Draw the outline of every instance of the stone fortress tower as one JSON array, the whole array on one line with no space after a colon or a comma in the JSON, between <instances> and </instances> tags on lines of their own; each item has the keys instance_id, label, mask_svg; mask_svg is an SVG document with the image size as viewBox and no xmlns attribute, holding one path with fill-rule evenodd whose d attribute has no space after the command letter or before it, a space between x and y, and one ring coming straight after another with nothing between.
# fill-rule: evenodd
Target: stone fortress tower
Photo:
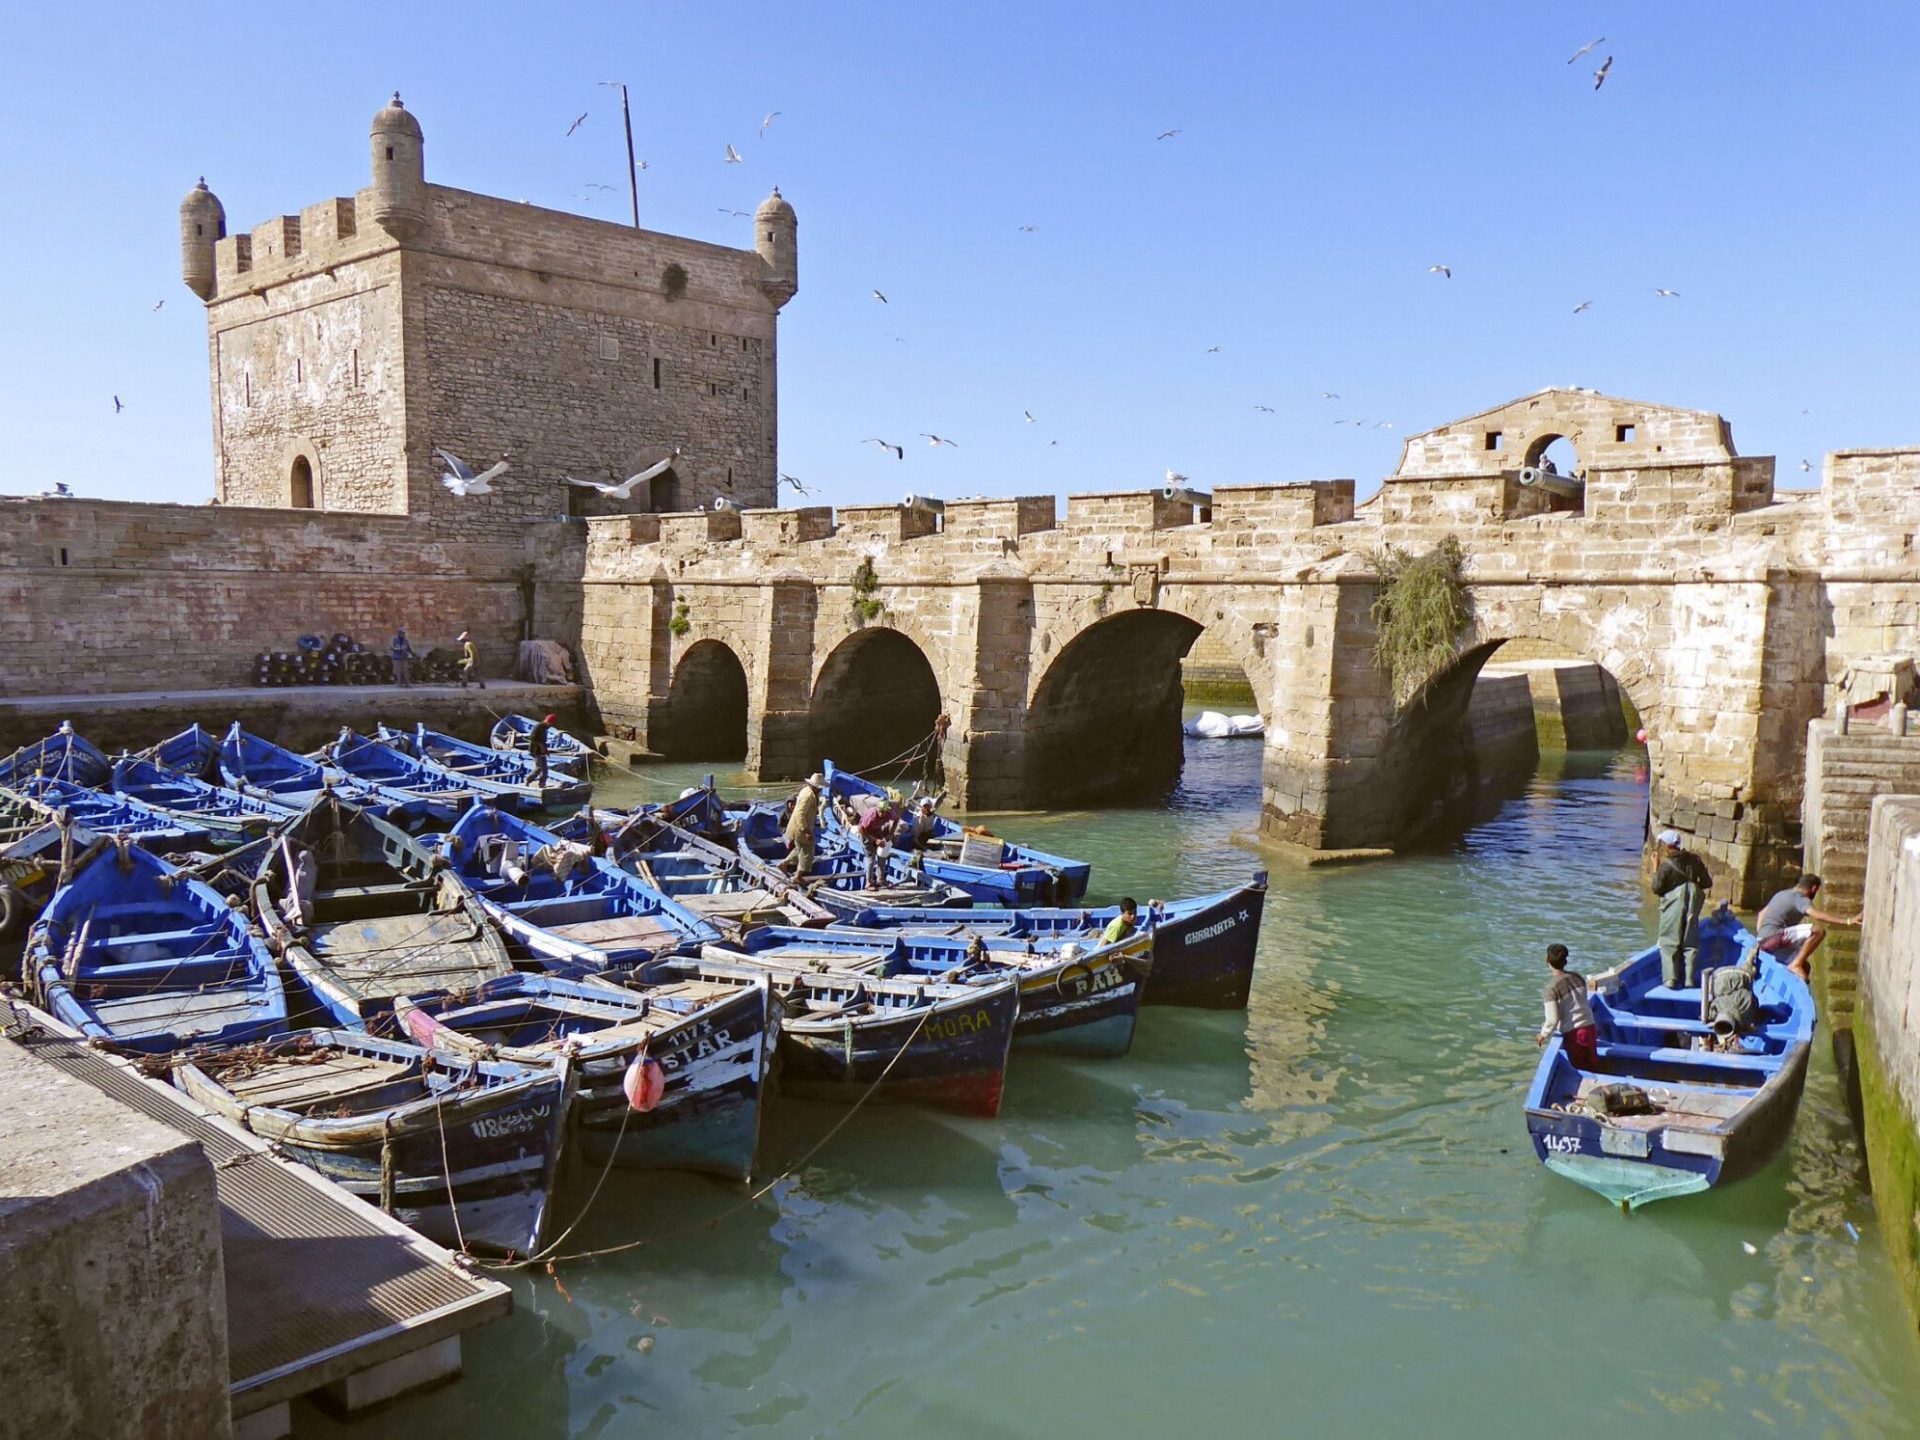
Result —
<instances>
[{"instance_id":1,"label":"stone fortress tower","mask_svg":"<svg viewBox=\"0 0 1920 1440\"><path fill-rule=\"evenodd\" d=\"M737 250L427 183L422 126L396 95L370 126L371 186L229 236L223 206L202 180L180 205L182 279L208 306L217 498L224 504L412 514L453 535L495 536L565 515L707 509L722 496L740 507L771 506L777 493L777 314L798 289L797 216L777 189L757 208L753 250ZM504 456L511 465L488 496L454 498L439 484L438 446L483 469ZM622 503L564 484L563 476L618 480L679 450L672 469Z\"/></svg>"}]
</instances>

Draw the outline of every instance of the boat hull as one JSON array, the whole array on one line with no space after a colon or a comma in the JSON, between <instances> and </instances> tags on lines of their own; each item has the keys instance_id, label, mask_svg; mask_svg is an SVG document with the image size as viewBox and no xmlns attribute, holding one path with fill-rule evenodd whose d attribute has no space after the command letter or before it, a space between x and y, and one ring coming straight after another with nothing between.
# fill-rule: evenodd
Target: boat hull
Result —
<instances>
[{"instance_id":1,"label":"boat hull","mask_svg":"<svg viewBox=\"0 0 1920 1440\"><path fill-rule=\"evenodd\" d=\"M1144 937L1136 953L1106 953L1095 957L1092 965L1069 962L1063 968L1022 979L1014 1040L1022 1046L1089 1058L1114 1058L1129 1051L1152 965Z\"/></svg>"},{"instance_id":2,"label":"boat hull","mask_svg":"<svg viewBox=\"0 0 1920 1440\"><path fill-rule=\"evenodd\" d=\"M1244 1009L1248 1004L1266 895L1264 878L1223 896L1218 902L1189 914L1157 921L1153 933L1152 970L1145 984L1144 1004L1221 1009Z\"/></svg>"},{"instance_id":3,"label":"boat hull","mask_svg":"<svg viewBox=\"0 0 1920 1440\"><path fill-rule=\"evenodd\" d=\"M942 998L928 1011L921 1007L839 1021L796 1017L781 1021L779 1042L781 1092L802 1098L853 1101L870 1092L877 1101L912 1103L990 1118L998 1113L1018 1009L1017 987L1010 983L981 989L978 995Z\"/></svg>"}]
</instances>

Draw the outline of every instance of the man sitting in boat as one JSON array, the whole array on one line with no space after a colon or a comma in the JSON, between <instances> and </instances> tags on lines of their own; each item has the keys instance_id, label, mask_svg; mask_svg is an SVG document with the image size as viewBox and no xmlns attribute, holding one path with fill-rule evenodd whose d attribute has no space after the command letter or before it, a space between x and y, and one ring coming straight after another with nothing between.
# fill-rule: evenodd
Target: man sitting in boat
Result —
<instances>
[{"instance_id":1,"label":"man sitting in boat","mask_svg":"<svg viewBox=\"0 0 1920 1440\"><path fill-rule=\"evenodd\" d=\"M907 848L916 852L922 850L935 834L938 821L935 796L924 796L918 802L913 812L905 823Z\"/></svg>"},{"instance_id":2,"label":"man sitting in boat","mask_svg":"<svg viewBox=\"0 0 1920 1440\"><path fill-rule=\"evenodd\" d=\"M1102 946L1116 944L1134 935L1138 929L1138 905L1133 896L1125 896L1119 901L1118 914L1104 929L1101 939Z\"/></svg>"},{"instance_id":3,"label":"man sitting in boat","mask_svg":"<svg viewBox=\"0 0 1920 1440\"><path fill-rule=\"evenodd\" d=\"M1863 911L1849 918L1821 911L1811 904L1823 884L1819 875L1805 873L1800 876L1793 887L1776 893L1761 910L1757 924L1758 948L1776 958L1792 953L1788 966L1803 980L1810 980L1810 958L1825 938L1826 932L1820 925L1837 925L1853 929L1862 923Z\"/></svg>"},{"instance_id":4,"label":"man sitting in boat","mask_svg":"<svg viewBox=\"0 0 1920 1440\"><path fill-rule=\"evenodd\" d=\"M1712 881L1703 859L1684 848L1679 831L1669 828L1657 837L1665 855L1652 881L1652 891L1660 900L1659 944L1662 958L1663 983L1670 989L1694 988L1698 983L1697 956L1697 930L1699 917Z\"/></svg>"},{"instance_id":5,"label":"man sitting in boat","mask_svg":"<svg viewBox=\"0 0 1920 1440\"><path fill-rule=\"evenodd\" d=\"M1548 947L1545 958L1551 974L1543 989L1544 1021L1536 1042L1543 1048L1551 1036L1558 1032L1569 1061L1581 1070L1595 1070L1598 1065L1596 1024L1587 1000L1588 986L1584 975L1566 969L1569 953L1565 945L1556 943Z\"/></svg>"},{"instance_id":6,"label":"man sitting in boat","mask_svg":"<svg viewBox=\"0 0 1920 1440\"><path fill-rule=\"evenodd\" d=\"M795 796L783 834L789 846L789 853L780 863L784 870L791 861L794 879L803 879L813 866L821 794L825 785L824 773L816 771L806 779Z\"/></svg>"}]
</instances>

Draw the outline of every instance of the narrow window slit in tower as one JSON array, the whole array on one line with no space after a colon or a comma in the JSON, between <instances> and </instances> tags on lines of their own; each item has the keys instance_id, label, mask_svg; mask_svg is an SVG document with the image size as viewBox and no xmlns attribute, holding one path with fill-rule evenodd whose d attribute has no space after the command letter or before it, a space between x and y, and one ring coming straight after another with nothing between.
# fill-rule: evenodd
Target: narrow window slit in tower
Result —
<instances>
[{"instance_id":1,"label":"narrow window slit in tower","mask_svg":"<svg viewBox=\"0 0 1920 1440\"><path fill-rule=\"evenodd\" d=\"M656 357L652 363L652 377L653 387L657 390L662 387L662 361Z\"/></svg>"}]
</instances>

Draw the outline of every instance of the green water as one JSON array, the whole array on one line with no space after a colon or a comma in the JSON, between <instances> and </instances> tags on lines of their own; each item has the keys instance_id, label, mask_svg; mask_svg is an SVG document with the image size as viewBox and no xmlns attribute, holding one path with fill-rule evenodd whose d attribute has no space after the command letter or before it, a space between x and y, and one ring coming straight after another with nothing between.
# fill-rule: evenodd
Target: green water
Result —
<instances>
[{"instance_id":1,"label":"green water","mask_svg":"<svg viewBox=\"0 0 1920 1440\"><path fill-rule=\"evenodd\" d=\"M872 1106L762 1201L700 1177L614 1175L573 1245L647 1240L638 1250L516 1281L516 1314L468 1337L464 1379L339 1431L312 1416L310 1433L565 1437L758 1433L781 1436L1448 1435L1912 1434L1920 1408L1920 1351L1890 1280L1824 1043L1790 1149L1766 1173L1728 1190L1624 1216L1535 1163L1519 1109L1535 1058L1541 949L1559 938L1595 970L1651 935L1636 868L1646 798L1629 754L1568 756L1445 851L1341 872L1275 867L1252 1002L1244 1015L1150 1009L1125 1060L1075 1063L1016 1052L1003 1113L992 1123ZM1005 828L1048 849L1092 858L1097 896L1165 896L1227 886L1262 862L1234 838L1255 824L1259 745L1190 741L1186 778L1167 806L1005 820ZM763 1156L771 1175L800 1157L844 1111L784 1101L770 1112ZM691 776L691 766L627 783L634 799Z\"/></svg>"}]
</instances>

